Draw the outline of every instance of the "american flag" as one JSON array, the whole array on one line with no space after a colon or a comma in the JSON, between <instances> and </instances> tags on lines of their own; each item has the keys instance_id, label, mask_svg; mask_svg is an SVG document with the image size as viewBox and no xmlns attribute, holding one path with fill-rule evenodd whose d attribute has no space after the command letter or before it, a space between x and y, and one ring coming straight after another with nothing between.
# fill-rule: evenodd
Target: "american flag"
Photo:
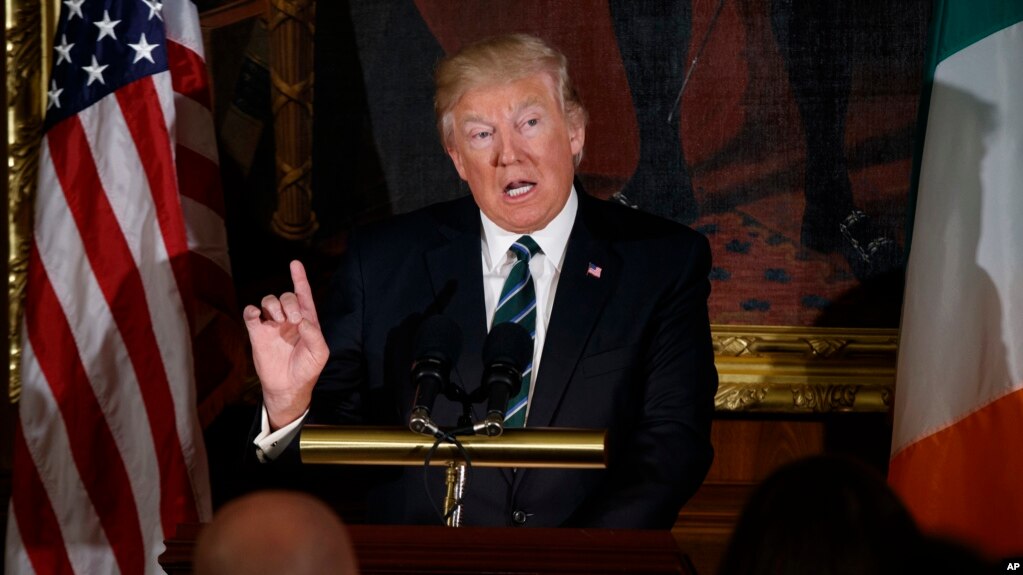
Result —
<instances>
[{"instance_id":1,"label":"american flag","mask_svg":"<svg viewBox=\"0 0 1023 575\"><path fill-rule=\"evenodd\" d=\"M234 309L208 84L196 7L187 0L63 0L55 42L44 137L39 151L39 178L25 302L20 420L16 431L12 493L7 532L6 573L159 573L157 558L178 523L207 520L211 516L208 471L197 407L194 343L217 319L217 311Z\"/></svg>"}]
</instances>

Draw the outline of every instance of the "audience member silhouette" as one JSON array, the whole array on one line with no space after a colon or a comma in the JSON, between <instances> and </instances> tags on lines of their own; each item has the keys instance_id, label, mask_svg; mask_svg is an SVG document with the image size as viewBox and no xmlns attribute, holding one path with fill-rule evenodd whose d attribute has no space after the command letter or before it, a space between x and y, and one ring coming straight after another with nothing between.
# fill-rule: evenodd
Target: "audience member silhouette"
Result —
<instances>
[{"instance_id":1,"label":"audience member silhouette","mask_svg":"<svg viewBox=\"0 0 1023 575\"><path fill-rule=\"evenodd\" d=\"M346 528L337 515L321 501L309 495L284 491L264 491L247 495L225 504L216 514L213 520L200 534L194 555L194 574L199 575L353 575L359 573L354 553Z\"/></svg>"},{"instance_id":2,"label":"audience member silhouette","mask_svg":"<svg viewBox=\"0 0 1023 575\"><path fill-rule=\"evenodd\" d=\"M873 470L853 460L832 456L815 456L783 466L757 487L744 509L722 560L718 575L877 575L915 573L951 573L985 573L987 566L969 549L922 535L905 507L881 477Z\"/></svg>"}]
</instances>

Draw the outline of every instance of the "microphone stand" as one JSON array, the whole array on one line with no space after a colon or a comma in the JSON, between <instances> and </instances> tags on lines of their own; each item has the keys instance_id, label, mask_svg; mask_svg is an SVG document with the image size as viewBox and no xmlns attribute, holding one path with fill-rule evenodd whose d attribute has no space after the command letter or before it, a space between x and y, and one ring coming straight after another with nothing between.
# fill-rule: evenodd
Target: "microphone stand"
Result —
<instances>
[{"instance_id":1,"label":"microphone stand","mask_svg":"<svg viewBox=\"0 0 1023 575\"><path fill-rule=\"evenodd\" d=\"M464 507L462 500L467 482L467 462L449 461L445 475L446 493L443 506L446 527L460 527L462 523L462 512Z\"/></svg>"},{"instance_id":2,"label":"microphone stand","mask_svg":"<svg viewBox=\"0 0 1023 575\"><path fill-rule=\"evenodd\" d=\"M468 479L468 461L448 461L445 475L446 493L443 505L443 516L448 527L460 527L462 523L463 507L463 498ZM449 398L462 404L462 412L458 419L457 428L453 430L452 435L491 435L492 425L489 418L479 423L474 424L472 420L472 406L485 400L484 389L479 388L472 393L466 393L461 387L452 385L451 393L444 393Z\"/></svg>"},{"instance_id":3,"label":"microphone stand","mask_svg":"<svg viewBox=\"0 0 1023 575\"><path fill-rule=\"evenodd\" d=\"M455 430L442 431L430 417L429 409L420 407L418 397L410 421L410 429L415 432L431 435L436 439L426 458L427 466L433 454L443 442L457 447L463 455L462 460L452 459L447 463L443 518L449 526L460 526L462 517L462 498L465 490L470 462L469 457L462 444L455 436L483 435L494 438L501 436L504 430L504 417L510 395L517 394L521 386L522 371L532 350L532 341L528 333L522 326L512 323L502 323L494 326L484 342L483 359L486 364L481 385L471 393L449 379L447 369L439 377L428 382L434 382L439 378L443 383L441 391L448 400L459 403L462 408ZM487 400L487 415L480 423L473 423L472 405ZM414 374L427 370L418 370L418 361L413 368ZM437 319L434 324L444 325L443 320Z\"/></svg>"},{"instance_id":4,"label":"microphone stand","mask_svg":"<svg viewBox=\"0 0 1023 575\"><path fill-rule=\"evenodd\" d=\"M462 410L455 429L448 432L441 431L430 419L430 425L422 432L433 436L438 441L446 441L450 444L454 436L485 433L487 429L486 421L473 425L472 416L472 406L484 399L481 388L470 394L458 385L448 384L443 391L446 398L461 404ZM468 462L464 460L452 460L448 461L445 476L446 493L443 503L443 516L448 527L458 527L462 526L463 506L463 498L468 478Z\"/></svg>"},{"instance_id":5,"label":"microphone stand","mask_svg":"<svg viewBox=\"0 0 1023 575\"><path fill-rule=\"evenodd\" d=\"M447 382L442 391L443 395L448 399L454 402L458 402L462 407L462 411L458 418L456 426L452 431L446 432L439 427L433 420L428 409L420 407L414 407L410 415L409 427L412 432L439 438L449 435L464 435L470 430L475 433L480 433L483 428L481 424L472 424L472 405L481 402L485 397L479 388L471 394L464 391L463 387Z\"/></svg>"}]
</instances>

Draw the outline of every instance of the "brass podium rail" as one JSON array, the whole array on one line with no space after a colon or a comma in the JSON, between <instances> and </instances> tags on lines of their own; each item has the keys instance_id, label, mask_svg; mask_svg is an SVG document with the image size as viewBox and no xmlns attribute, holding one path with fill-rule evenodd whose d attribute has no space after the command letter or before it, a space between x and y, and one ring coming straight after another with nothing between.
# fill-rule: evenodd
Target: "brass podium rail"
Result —
<instances>
[{"instance_id":1,"label":"brass podium rail","mask_svg":"<svg viewBox=\"0 0 1023 575\"><path fill-rule=\"evenodd\" d=\"M506 430L499 436L458 436L459 440L471 459L471 465L479 467L554 468L596 469L605 467L605 430L525 428ZM393 428L306 425L303 429L300 440L301 458L306 463L370 465L422 465L434 441L432 437L416 434L405 429ZM463 462L464 458L454 445L442 442L431 459L431 465L447 466L449 462Z\"/></svg>"},{"instance_id":2,"label":"brass podium rail","mask_svg":"<svg viewBox=\"0 0 1023 575\"><path fill-rule=\"evenodd\" d=\"M606 467L605 447L606 431L597 430L526 428L507 430L500 436L471 435L457 437L466 454L450 443L444 441L438 445L430 460L431 465L446 466L446 494L444 502L444 517L448 526L461 527L463 507L462 498L467 482L466 453L474 466L483 467L597 469ZM435 442L434 438L399 428L319 426L307 425L301 430L300 451L303 463L365 465L422 465Z\"/></svg>"}]
</instances>

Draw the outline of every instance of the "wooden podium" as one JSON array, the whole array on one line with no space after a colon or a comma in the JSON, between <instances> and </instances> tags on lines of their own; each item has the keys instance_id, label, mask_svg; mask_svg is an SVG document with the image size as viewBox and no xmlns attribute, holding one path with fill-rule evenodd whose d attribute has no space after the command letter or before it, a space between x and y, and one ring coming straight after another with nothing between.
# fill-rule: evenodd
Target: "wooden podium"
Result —
<instances>
[{"instance_id":1,"label":"wooden podium","mask_svg":"<svg viewBox=\"0 0 1023 575\"><path fill-rule=\"evenodd\" d=\"M659 575L696 573L669 531L529 528L507 528L351 525L349 530L362 574L502 574L599 575L608 574ZM601 430L577 430L532 428L509 430L496 437L460 436L461 450L450 444L438 444L431 464L449 466L447 512L460 510L462 482L453 478L452 470L464 469L468 456L476 467L599 468L605 465L605 433ZM402 429L305 425L299 442L304 463L363 465L421 465L434 440ZM182 524L160 558L160 563L170 575L192 573L192 555L201 524Z\"/></svg>"},{"instance_id":2,"label":"wooden podium","mask_svg":"<svg viewBox=\"0 0 1023 575\"><path fill-rule=\"evenodd\" d=\"M594 575L617 574L644 575L691 574L696 573L669 531L647 531L580 529L447 527L352 525L349 529L362 575L443 574L479 574ZM169 575L192 574L192 555L196 538L203 525L181 524L175 537L167 541L167 547L159 562Z\"/></svg>"}]
</instances>

